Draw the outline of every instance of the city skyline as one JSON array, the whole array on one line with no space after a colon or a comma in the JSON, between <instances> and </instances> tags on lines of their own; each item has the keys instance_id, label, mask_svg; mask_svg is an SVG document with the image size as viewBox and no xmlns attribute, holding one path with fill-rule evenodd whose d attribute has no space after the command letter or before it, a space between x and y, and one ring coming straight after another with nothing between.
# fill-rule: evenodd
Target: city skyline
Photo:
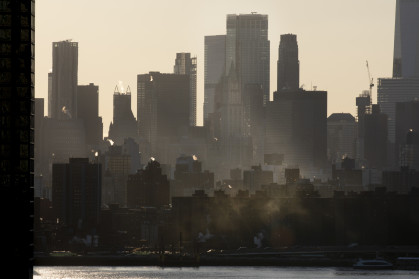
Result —
<instances>
[{"instance_id":1,"label":"city skyline","mask_svg":"<svg viewBox=\"0 0 419 279\"><path fill-rule=\"evenodd\" d=\"M268 15L269 25L268 37L271 42L270 73L270 100L276 87L276 74L277 52L280 34L294 33L298 37L300 57L300 84L309 91L314 85L320 90L330 91L328 98L328 115L335 112L348 112L354 115L356 108L354 98L369 86L368 74L364 61L368 60L373 78L390 77L392 73L392 60L394 32L395 1L352 1L348 4L327 0L314 3L306 1L259 1L257 6L247 1L222 3L220 0L209 3L202 1L183 1L181 6L166 0L151 4L135 1L127 1L121 4L102 2L100 6L94 1L85 2L75 1L68 5L59 1L44 1L36 4L41 16L37 17L36 97L47 100L48 90L48 73L52 66L51 47L52 42L70 39L79 43L79 85L94 83L99 86L99 115L103 117L104 135L107 135L107 129L112 118L112 99L114 87L122 80L124 87L130 86L135 91L137 74L151 71L172 72L173 56L178 52L188 52L197 57L198 70L197 79L197 125L202 125L202 119L204 92L204 36L225 34L226 14L241 14L255 12ZM372 102L376 102L376 91L374 87ZM132 110L136 112L136 103L132 99ZM167 8L157 13L162 4ZM306 9L300 9L303 3ZM180 9L190 7L185 11Z\"/></svg>"}]
</instances>

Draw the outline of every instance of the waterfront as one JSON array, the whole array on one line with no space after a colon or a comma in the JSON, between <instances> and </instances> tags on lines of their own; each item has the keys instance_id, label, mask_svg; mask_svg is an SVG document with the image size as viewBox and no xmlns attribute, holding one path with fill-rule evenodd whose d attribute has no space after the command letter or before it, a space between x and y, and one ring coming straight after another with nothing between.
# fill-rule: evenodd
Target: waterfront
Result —
<instances>
[{"instance_id":1,"label":"waterfront","mask_svg":"<svg viewBox=\"0 0 419 279\"><path fill-rule=\"evenodd\" d=\"M35 266L33 279L88 279L92 278L99 279L162 279L169 278L173 279L180 278L228 278L232 279L247 278L264 278L268 279L273 278L289 279L328 278L353 279L365 277L371 279L385 278L398 279L409 279L418 278L419 271L394 270L376 271L361 271L350 268L316 268L294 267L206 267L193 268L191 267L175 268L145 267L126 267L78 266Z\"/></svg>"}]
</instances>

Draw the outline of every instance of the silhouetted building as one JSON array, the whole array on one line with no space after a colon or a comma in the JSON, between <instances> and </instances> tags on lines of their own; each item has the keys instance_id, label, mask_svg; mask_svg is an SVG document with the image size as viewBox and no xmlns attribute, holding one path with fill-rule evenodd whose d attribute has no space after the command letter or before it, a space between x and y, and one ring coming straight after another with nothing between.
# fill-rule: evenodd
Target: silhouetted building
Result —
<instances>
[{"instance_id":1,"label":"silhouetted building","mask_svg":"<svg viewBox=\"0 0 419 279\"><path fill-rule=\"evenodd\" d=\"M419 171L419 135L417 131L412 129L407 132L406 137L405 143L402 145L400 145L400 166Z\"/></svg>"},{"instance_id":2,"label":"silhouetted building","mask_svg":"<svg viewBox=\"0 0 419 279\"><path fill-rule=\"evenodd\" d=\"M190 92L189 75L169 74L164 74L157 72L151 72L137 76L138 87L137 88L137 110L138 128L140 139L140 148L147 158L156 157L161 163L167 163L167 145L176 141L188 131L190 117L189 104Z\"/></svg>"},{"instance_id":3,"label":"silhouetted building","mask_svg":"<svg viewBox=\"0 0 419 279\"><path fill-rule=\"evenodd\" d=\"M156 161L151 160L145 168L144 170L139 170L135 175L129 175L127 183L127 202L128 208L153 207L162 207L170 204L170 187L169 182L166 176L162 174L162 170L159 163Z\"/></svg>"},{"instance_id":4,"label":"silhouetted building","mask_svg":"<svg viewBox=\"0 0 419 279\"><path fill-rule=\"evenodd\" d=\"M365 115L364 148L365 146L364 155L367 162L367 168L373 168L382 169L386 167L388 162L387 159L387 148L388 134L387 123L388 119L386 114L382 113L379 105L372 105L372 113Z\"/></svg>"},{"instance_id":5,"label":"silhouetted building","mask_svg":"<svg viewBox=\"0 0 419 279\"><path fill-rule=\"evenodd\" d=\"M43 146L43 139L44 141L43 135L44 113L44 99L42 98L35 98L35 126L34 130L35 138L34 151L35 175L39 175L43 173L43 157L44 153L42 152Z\"/></svg>"},{"instance_id":6,"label":"silhouetted building","mask_svg":"<svg viewBox=\"0 0 419 279\"><path fill-rule=\"evenodd\" d=\"M419 77L419 50L418 46L419 40L419 0L397 0L396 3L395 29L394 42L393 75L394 78L401 77L406 78L415 77Z\"/></svg>"},{"instance_id":7,"label":"silhouetted building","mask_svg":"<svg viewBox=\"0 0 419 279\"><path fill-rule=\"evenodd\" d=\"M113 98L113 121L110 125L108 138L115 142L118 146L124 143L124 139L129 138L136 140L138 139L137 132L137 122L132 112L131 107L131 93L129 85L126 92L119 92L118 87L115 87Z\"/></svg>"},{"instance_id":8,"label":"silhouetted building","mask_svg":"<svg viewBox=\"0 0 419 279\"><path fill-rule=\"evenodd\" d=\"M103 139L103 126L102 119L99 115L99 87L91 83L88 85L79 85L77 88L77 118L83 120L85 128L86 140L86 144L91 145L98 145Z\"/></svg>"},{"instance_id":9,"label":"silhouetted building","mask_svg":"<svg viewBox=\"0 0 419 279\"><path fill-rule=\"evenodd\" d=\"M5 214L2 221L5 226L2 236L4 240L3 248L8 254L2 263L6 266L20 266L14 272L14 277L32 278L33 270L33 239L34 161L34 101L35 95L34 91L35 75L35 1L24 0L16 1L2 1L0 7L0 16L1 20L0 29L0 117L0 188L5 198L2 203L2 210ZM12 208L19 209L10 214Z\"/></svg>"},{"instance_id":10,"label":"silhouetted building","mask_svg":"<svg viewBox=\"0 0 419 279\"><path fill-rule=\"evenodd\" d=\"M210 115L214 112L215 108L214 100L216 87L221 78L224 73L225 67L225 52L226 35L216 35L214 36L205 36L205 50L204 73L204 100L203 111L204 122L205 127Z\"/></svg>"},{"instance_id":11,"label":"silhouetted building","mask_svg":"<svg viewBox=\"0 0 419 279\"><path fill-rule=\"evenodd\" d=\"M299 70L298 49L297 36L293 34L285 34L280 36L280 42L278 51L277 74L277 91L287 90L296 91L299 87Z\"/></svg>"},{"instance_id":12,"label":"silhouetted building","mask_svg":"<svg viewBox=\"0 0 419 279\"><path fill-rule=\"evenodd\" d=\"M371 100L370 91L366 90L365 90L356 98L357 114L357 130L356 153L356 159L359 161L363 161L364 157L364 142L365 122L365 115L371 113L371 107L372 103Z\"/></svg>"},{"instance_id":13,"label":"silhouetted building","mask_svg":"<svg viewBox=\"0 0 419 279\"><path fill-rule=\"evenodd\" d=\"M419 173L417 170L411 169L408 167L402 167L396 171L383 171L382 176L382 186L387 188L387 190L396 192L406 194L411 192L413 188L418 187L419 183Z\"/></svg>"},{"instance_id":14,"label":"silhouetted building","mask_svg":"<svg viewBox=\"0 0 419 279\"><path fill-rule=\"evenodd\" d=\"M284 154L284 161L286 165L298 166L304 175L311 175L312 171L317 172L325 167L327 159L327 91L309 91L299 90L295 92L283 91L274 93L274 101L268 103L266 110L266 132L265 153L269 154L273 153Z\"/></svg>"},{"instance_id":15,"label":"silhouetted building","mask_svg":"<svg viewBox=\"0 0 419 279\"><path fill-rule=\"evenodd\" d=\"M174 74L189 75L190 88L189 93L190 93L189 100L189 126L196 126L196 114L197 114L196 110L197 88L197 57L191 57L191 53L177 53L175 63L174 70Z\"/></svg>"},{"instance_id":16,"label":"silhouetted building","mask_svg":"<svg viewBox=\"0 0 419 279\"><path fill-rule=\"evenodd\" d=\"M351 114L347 113L333 113L328 117L327 122L327 134L328 157L329 161L334 162L339 162L345 157L355 158L356 154L356 149L357 127L355 119Z\"/></svg>"},{"instance_id":17,"label":"silhouetted building","mask_svg":"<svg viewBox=\"0 0 419 279\"><path fill-rule=\"evenodd\" d=\"M50 104L51 106L49 117L55 119L72 119L77 117L77 96L78 74L78 43L70 40L55 42L52 43L52 49L53 53L52 58L52 88Z\"/></svg>"},{"instance_id":18,"label":"silhouetted building","mask_svg":"<svg viewBox=\"0 0 419 279\"><path fill-rule=\"evenodd\" d=\"M100 164L94 163L90 163L87 158L70 158L69 163L59 164L53 164L52 178L53 182L52 189L52 193L53 209L59 224L73 228L75 232L81 232L90 233L97 228L101 204L101 184L102 168Z\"/></svg>"},{"instance_id":19,"label":"silhouetted building","mask_svg":"<svg viewBox=\"0 0 419 279\"><path fill-rule=\"evenodd\" d=\"M403 166L402 159L406 159L401 156L403 151L406 147L408 137L410 134L410 139L412 139L411 144L415 144L414 138L417 131L419 131L419 101L415 101L405 102L400 102L396 103L395 124L395 156L399 166ZM411 151L404 150L409 153ZM413 146L410 147L413 148Z\"/></svg>"}]
</instances>

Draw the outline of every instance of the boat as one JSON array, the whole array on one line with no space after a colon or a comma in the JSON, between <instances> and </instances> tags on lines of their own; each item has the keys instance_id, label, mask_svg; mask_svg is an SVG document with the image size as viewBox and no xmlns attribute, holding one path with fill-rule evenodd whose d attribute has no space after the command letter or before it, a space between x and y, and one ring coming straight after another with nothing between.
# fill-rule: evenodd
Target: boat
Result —
<instances>
[{"instance_id":1,"label":"boat","mask_svg":"<svg viewBox=\"0 0 419 279\"><path fill-rule=\"evenodd\" d=\"M378 259L368 259L370 260L363 259L359 259L353 266L353 268L358 269L368 269L372 270L383 269L393 269L393 264L383 259L376 258Z\"/></svg>"}]
</instances>

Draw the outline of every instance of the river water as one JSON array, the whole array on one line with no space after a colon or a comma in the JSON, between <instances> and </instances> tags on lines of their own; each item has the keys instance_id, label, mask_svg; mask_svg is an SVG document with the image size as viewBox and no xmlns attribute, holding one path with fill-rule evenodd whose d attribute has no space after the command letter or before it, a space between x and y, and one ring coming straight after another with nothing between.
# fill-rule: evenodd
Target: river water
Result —
<instances>
[{"instance_id":1,"label":"river water","mask_svg":"<svg viewBox=\"0 0 419 279\"><path fill-rule=\"evenodd\" d=\"M173 279L182 278L202 278L206 279L213 278L227 278L231 279L252 278L276 278L285 279L328 278L351 279L363 278L374 279L403 279L415 279L419 278L419 271L390 270L380 271L364 271L354 270L350 268L320 268L280 267L220 267L176 268L144 267L75 267L54 266L50 267L34 267L34 279L135 279L160 279L169 278Z\"/></svg>"}]
</instances>

